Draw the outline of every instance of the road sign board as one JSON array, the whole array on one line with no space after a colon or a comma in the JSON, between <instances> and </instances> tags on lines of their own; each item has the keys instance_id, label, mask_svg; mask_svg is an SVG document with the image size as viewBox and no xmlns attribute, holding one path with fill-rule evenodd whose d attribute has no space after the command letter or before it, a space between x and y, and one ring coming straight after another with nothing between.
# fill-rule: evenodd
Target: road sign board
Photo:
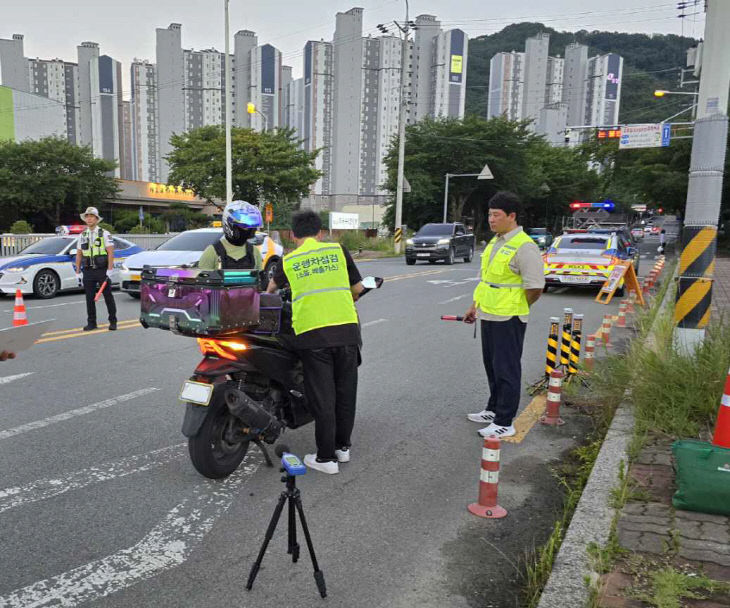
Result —
<instances>
[{"instance_id":1,"label":"road sign board","mask_svg":"<svg viewBox=\"0 0 730 608\"><path fill-rule=\"evenodd\" d=\"M668 123L658 123L656 124L647 124L625 125L622 127L619 145L619 149L630 149L652 147L664 147L669 146L671 135L671 125Z\"/></svg>"},{"instance_id":2,"label":"road sign board","mask_svg":"<svg viewBox=\"0 0 730 608\"><path fill-rule=\"evenodd\" d=\"M407 179L407 178L404 174L403 179L403 193L411 193L411 186Z\"/></svg>"},{"instance_id":3,"label":"road sign board","mask_svg":"<svg viewBox=\"0 0 730 608\"><path fill-rule=\"evenodd\" d=\"M481 180L490 179L494 179L494 177L490 169L486 163L477 178L477 179Z\"/></svg>"},{"instance_id":4,"label":"road sign board","mask_svg":"<svg viewBox=\"0 0 730 608\"><path fill-rule=\"evenodd\" d=\"M270 202L265 205L265 221L270 224L273 220L273 206Z\"/></svg>"},{"instance_id":5,"label":"road sign board","mask_svg":"<svg viewBox=\"0 0 730 608\"><path fill-rule=\"evenodd\" d=\"M360 221L359 214L355 213L330 212L330 218L329 225L330 229L359 229Z\"/></svg>"}]
</instances>

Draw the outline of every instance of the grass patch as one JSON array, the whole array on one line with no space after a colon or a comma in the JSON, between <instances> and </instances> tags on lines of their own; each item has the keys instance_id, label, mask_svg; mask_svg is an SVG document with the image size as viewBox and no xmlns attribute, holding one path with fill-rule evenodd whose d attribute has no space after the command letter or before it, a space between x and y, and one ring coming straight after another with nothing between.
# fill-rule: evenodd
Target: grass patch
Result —
<instances>
[{"instance_id":1,"label":"grass patch","mask_svg":"<svg viewBox=\"0 0 730 608\"><path fill-rule=\"evenodd\" d=\"M680 608L684 605L681 599L704 599L717 591L724 591L728 589L727 585L712 580L701 574L681 572L673 567L668 566L651 573L649 580L649 590L635 594L636 599L643 601L656 608Z\"/></svg>"},{"instance_id":2,"label":"grass patch","mask_svg":"<svg viewBox=\"0 0 730 608\"><path fill-rule=\"evenodd\" d=\"M528 608L534 608L539 602L542 591L552 571L553 564L562 543L569 524L598 455L607 428L606 424L601 424L594 433L594 439L588 443L572 450L567 461L553 471L566 492L562 512L555 522L550 536L544 544L526 555L524 559L524 605Z\"/></svg>"},{"instance_id":3,"label":"grass patch","mask_svg":"<svg viewBox=\"0 0 730 608\"><path fill-rule=\"evenodd\" d=\"M352 252L356 252L360 250L376 251L388 254L394 254L393 242L393 238L381 238L383 237L367 238L362 232L353 230L354 231L346 231L341 233L338 238L338 242Z\"/></svg>"}]
</instances>

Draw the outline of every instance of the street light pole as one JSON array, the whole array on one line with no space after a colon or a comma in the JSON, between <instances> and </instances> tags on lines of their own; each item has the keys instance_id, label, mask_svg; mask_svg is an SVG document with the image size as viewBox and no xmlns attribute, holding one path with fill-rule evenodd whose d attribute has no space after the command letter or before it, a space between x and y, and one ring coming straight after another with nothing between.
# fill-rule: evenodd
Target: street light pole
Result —
<instances>
[{"instance_id":1,"label":"street light pole","mask_svg":"<svg viewBox=\"0 0 730 608\"><path fill-rule=\"evenodd\" d=\"M403 32L401 67L400 98L400 104L398 138L399 138L395 218L395 229L394 250L397 255L401 252L402 234L402 211L404 175L405 133L406 111L407 107L406 92L406 79L408 63L408 41L410 28L409 25L409 9L408 0L405 0L406 10Z\"/></svg>"},{"instance_id":2,"label":"street light pole","mask_svg":"<svg viewBox=\"0 0 730 608\"><path fill-rule=\"evenodd\" d=\"M449 184L449 179L452 174L446 173L445 178L444 206L443 209L443 223L447 223L448 196Z\"/></svg>"},{"instance_id":3,"label":"street light pole","mask_svg":"<svg viewBox=\"0 0 730 608\"><path fill-rule=\"evenodd\" d=\"M231 129L232 124L231 83L231 67L229 33L229 0L224 0L225 12L225 118L225 149L226 157L225 161L226 179L226 203L231 202L233 198L232 175L232 152Z\"/></svg>"},{"instance_id":4,"label":"street light pole","mask_svg":"<svg viewBox=\"0 0 730 608\"><path fill-rule=\"evenodd\" d=\"M719 218L728 127L727 107L730 84L730 56L725 39L730 23L730 3L725 0L708 0L696 122L694 130L688 188L674 317L676 343L684 352L693 353L702 343L710 315L713 275L717 242L717 226Z\"/></svg>"}]
</instances>

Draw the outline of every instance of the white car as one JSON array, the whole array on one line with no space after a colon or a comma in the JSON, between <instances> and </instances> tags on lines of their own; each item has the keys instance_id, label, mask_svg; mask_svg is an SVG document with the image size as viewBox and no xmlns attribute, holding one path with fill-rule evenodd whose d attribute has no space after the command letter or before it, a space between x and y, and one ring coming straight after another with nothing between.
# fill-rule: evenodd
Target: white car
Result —
<instances>
[{"instance_id":1,"label":"white car","mask_svg":"<svg viewBox=\"0 0 730 608\"><path fill-rule=\"evenodd\" d=\"M121 289L134 297L139 297L140 291L141 273L144 266L159 268L196 267L205 249L220 240L223 235L222 228L202 228L183 232L173 237L153 250L140 253L129 257L122 266L121 277ZM265 233L257 233L257 238L262 243L258 246L261 252L263 267L271 278L283 256L283 246Z\"/></svg>"},{"instance_id":2,"label":"white car","mask_svg":"<svg viewBox=\"0 0 730 608\"><path fill-rule=\"evenodd\" d=\"M79 288L74 267L77 236L61 236L45 238L32 244L14 256L0 258L0 294L14 295L19 288L23 294L33 294L42 299L52 298L61 291ZM126 257L144 250L140 247L120 237L112 237L115 250L114 272L112 278L112 285L119 283L119 270Z\"/></svg>"}]
</instances>

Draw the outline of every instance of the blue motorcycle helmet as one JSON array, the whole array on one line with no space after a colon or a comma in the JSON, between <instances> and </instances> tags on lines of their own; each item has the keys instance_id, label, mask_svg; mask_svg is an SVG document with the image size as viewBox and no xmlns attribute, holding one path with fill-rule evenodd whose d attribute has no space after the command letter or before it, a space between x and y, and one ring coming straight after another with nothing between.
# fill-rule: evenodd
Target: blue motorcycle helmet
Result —
<instances>
[{"instance_id":1,"label":"blue motorcycle helmet","mask_svg":"<svg viewBox=\"0 0 730 608\"><path fill-rule=\"evenodd\" d=\"M254 205L245 201L237 200L227 204L222 215L222 222L225 238L233 245L240 246L245 244L247 240L255 236L257 228L261 227L263 223L260 210Z\"/></svg>"}]
</instances>

